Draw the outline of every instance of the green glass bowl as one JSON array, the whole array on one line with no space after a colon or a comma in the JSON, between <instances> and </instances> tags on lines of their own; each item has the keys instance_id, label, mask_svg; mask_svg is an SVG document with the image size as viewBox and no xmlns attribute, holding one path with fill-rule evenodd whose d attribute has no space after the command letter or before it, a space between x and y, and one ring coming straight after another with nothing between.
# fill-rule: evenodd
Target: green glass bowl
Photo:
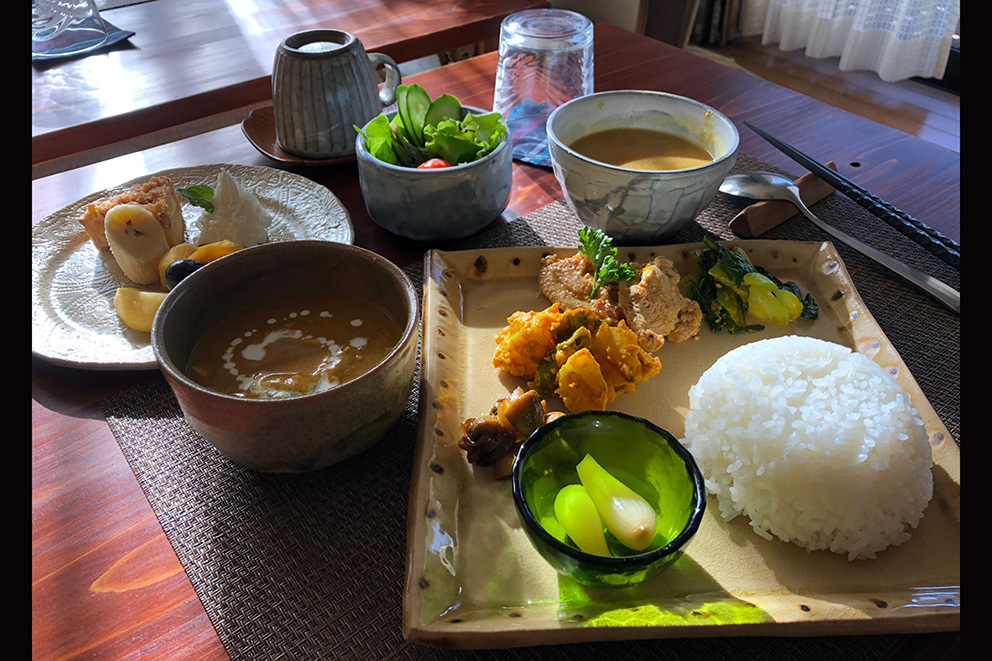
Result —
<instances>
[{"instance_id":1,"label":"green glass bowl","mask_svg":"<svg viewBox=\"0 0 992 661\"><path fill-rule=\"evenodd\" d=\"M512 487L515 504L526 534L538 552L561 574L589 587L630 587L653 577L677 560L700 525L705 509L705 489L703 476L691 455L672 434L644 419L617 412L589 411L563 416L539 428L521 446L513 469ZM575 467L588 453L605 469L648 501L658 515L658 525L654 540L643 552L627 549L607 533L607 542L613 557L598 556L580 551L567 536L554 515L554 501L558 491L566 485L580 483Z\"/></svg>"}]
</instances>

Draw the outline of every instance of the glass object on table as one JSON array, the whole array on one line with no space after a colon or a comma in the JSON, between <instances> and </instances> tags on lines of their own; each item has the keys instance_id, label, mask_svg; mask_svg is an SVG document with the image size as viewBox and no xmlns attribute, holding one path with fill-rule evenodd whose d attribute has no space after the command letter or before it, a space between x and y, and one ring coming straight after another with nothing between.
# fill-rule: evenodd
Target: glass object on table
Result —
<instances>
[{"instance_id":1,"label":"glass object on table","mask_svg":"<svg viewBox=\"0 0 992 661\"><path fill-rule=\"evenodd\" d=\"M564 102L593 92L593 26L590 20L581 14L561 9L536 9L514 13L505 18L501 25L493 109L502 115L512 138L514 158L550 167L544 123L553 110Z\"/></svg>"},{"instance_id":2,"label":"glass object on table","mask_svg":"<svg viewBox=\"0 0 992 661\"><path fill-rule=\"evenodd\" d=\"M68 56L83 53L100 47L108 41L109 31L96 6L94 0L32 0L32 50L35 55L42 54L46 56Z\"/></svg>"}]
</instances>

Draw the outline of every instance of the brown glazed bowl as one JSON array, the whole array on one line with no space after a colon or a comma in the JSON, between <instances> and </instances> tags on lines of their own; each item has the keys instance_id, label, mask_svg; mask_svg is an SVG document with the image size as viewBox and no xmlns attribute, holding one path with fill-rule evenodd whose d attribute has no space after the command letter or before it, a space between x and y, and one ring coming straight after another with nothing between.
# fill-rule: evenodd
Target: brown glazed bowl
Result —
<instances>
[{"instance_id":1,"label":"brown glazed bowl","mask_svg":"<svg viewBox=\"0 0 992 661\"><path fill-rule=\"evenodd\" d=\"M358 454L375 444L399 418L412 391L419 335L419 308L415 289L406 274L380 255L355 246L325 241L302 240L270 243L244 249L205 265L180 282L167 296L154 319L151 341L157 361L191 427L230 460L246 468L263 472L302 472L326 467ZM256 399L216 393L194 382L184 374L192 349L203 332L230 310L253 304L269 295L309 288L343 292L379 303L402 326L401 339L383 360L356 378L318 393L279 399Z\"/></svg>"}]
</instances>

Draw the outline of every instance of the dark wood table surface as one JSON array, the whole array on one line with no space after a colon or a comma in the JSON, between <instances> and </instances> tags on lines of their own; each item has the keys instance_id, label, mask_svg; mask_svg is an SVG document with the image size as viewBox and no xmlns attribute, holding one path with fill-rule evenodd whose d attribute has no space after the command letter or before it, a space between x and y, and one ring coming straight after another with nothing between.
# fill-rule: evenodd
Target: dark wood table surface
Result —
<instances>
[{"instance_id":1,"label":"dark wood table surface","mask_svg":"<svg viewBox=\"0 0 992 661\"><path fill-rule=\"evenodd\" d=\"M81 371L32 360L32 611L34 659L116 658L149 654L172 658L225 658L226 654L179 561L100 411L101 399L143 378L147 373ZM960 159L958 154L656 41L601 24L596 26L596 89L652 89L682 94L715 106L739 124L742 152L799 174L802 170L740 124L743 119L767 130L822 161L835 161L841 173L953 239L960 238ZM86 167L35 180L32 184L32 223L91 192L112 186L145 172L208 163L235 163L288 168L329 187L351 213L358 245L380 252L402 266L418 259L431 247L389 235L372 223L365 212L354 162L319 168L294 168L273 162L254 149L236 125ZM491 107L497 56L491 53L412 76L434 96L446 91L475 106ZM507 222L562 197L551 170L514 163L514 187L507 214L493 224ZM953 658L960 645L959 632L907 635L889 658Z\"/></svg>"},{"instance_id":2,"label":"dark wood table surface","mask_svg":"<svg viewBox=\"0 0 992 661\"><path fill-rule=\"evenodd\" d=\"M157 0L103 11L103 17L118 28L136 33L128 40L81 58L32 65L32 165L212 117L271 99L271 73L275 52L282 39L300 30L319 28L340 29L358 36L368 52L382 52L400 63L497 38L501 19L514 11L547 5L547 0L374 0L245 0L235 3L212 0Z\"/></svg>"}]
</instances>

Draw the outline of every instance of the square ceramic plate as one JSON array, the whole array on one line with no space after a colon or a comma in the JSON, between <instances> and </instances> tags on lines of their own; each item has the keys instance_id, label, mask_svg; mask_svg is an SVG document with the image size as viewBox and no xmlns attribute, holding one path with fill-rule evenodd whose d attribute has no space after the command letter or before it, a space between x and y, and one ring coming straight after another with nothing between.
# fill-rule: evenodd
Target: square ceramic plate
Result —
<instances>
[{"instance_id":1,"label":"square ceramic plate","mask_svg":"<svg viewBox=\"0 0 992 661\"><path fill-rule=\"evenodd\" d=\"M470 466L456 444L463 419L488 412L494 402L524 383L493 368L494 337L515 310L541 310L549 304L538 289L537 277L541 256L553 250L564 257L575 250L538 247L427 253L425 267L420 426L411 490L403 632L410 642L447 647L488 648L624 639L710 636L867 634L958 630L960 621L960 504L959 449L860 298L831 243L740 241L754 262L813 293L822 310L818 320L746 335L712 334L704 323L698 338L681 344L668 343L659 351L661 374L618 398L610 407L647 418L680 437L688 407L688 389L719 356L744 343L787 333L815 336L864 352L893 374L910 395L928 429L934 456L934 497L909 542L881 552L876 560L853 561L827 551L810 552L788 543L764 540L753 532L744 516L724 523L714 502L682 559L658 577L638 587L621 590L592 590L558 577L530 545L516 516L509 480L494 480L488 470ZM664 254L685 274L691 267L689 252L700 244L628 250L639 262Z\"/></svg>"}]
</instances>

